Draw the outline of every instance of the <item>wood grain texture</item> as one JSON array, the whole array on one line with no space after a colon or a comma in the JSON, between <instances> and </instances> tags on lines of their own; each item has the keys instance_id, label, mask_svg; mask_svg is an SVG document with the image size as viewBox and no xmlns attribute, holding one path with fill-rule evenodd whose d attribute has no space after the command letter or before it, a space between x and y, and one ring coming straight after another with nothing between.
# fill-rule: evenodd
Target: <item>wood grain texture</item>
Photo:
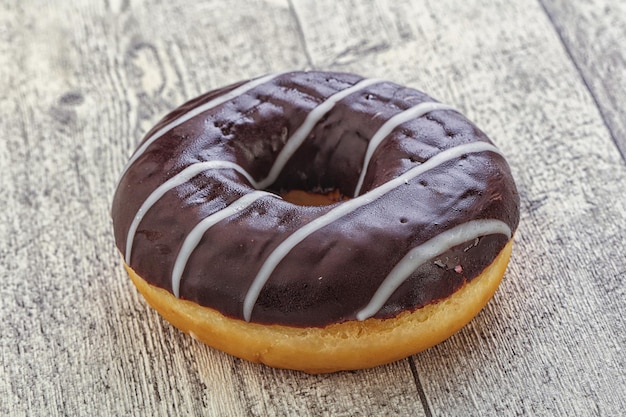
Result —
<instances>
[{"instance_id":1,"label":"wood grain texture","mask_svg":"<svg viewBox=\"0 0 626 417\"><path fill-rule=\"evenodd\" d=\"M561 415L620 416L626 408L626 285L623 255L626 251L626 167L614 143L625 137L617 115L625 113L615 85L624 66L612 43L620 40L621 16L588 7L602 0L567 2L505 1L322 1L278 0L219 2L144 1L66 2L48 5L32 0L0 3L0 111L0 202L0 416L317 415ZM124 273L113 242L109 208L117 176L137 141L168 110L208 89L256 75L290 68L318 68L353 71L409 84L458 107L479 124L507 154L522 197L522 220L509 273L496 297L470 325L443 344L409 359L372 370L313 376L251 364L210 349L179 333L146 306ZM609 54L607 61L587 62L585 53L598 57Z\"/></svg>"},{"instance_id":2,"label":"wood grain texture","mask_svg":"<svg viewBox=\"0 0 626 417\"><path fill-rule=\"evenodd\" d=\"M622 1L600 0L589 0L572 2L560 0L542 0L543 5L556 28L567 50L579 71L584 82L590 90L614 140L621 151L622 156L626 161L626 79L626 53L624 49L624 41L626 37L626 3Z\"/></svg>"}]
</instances>

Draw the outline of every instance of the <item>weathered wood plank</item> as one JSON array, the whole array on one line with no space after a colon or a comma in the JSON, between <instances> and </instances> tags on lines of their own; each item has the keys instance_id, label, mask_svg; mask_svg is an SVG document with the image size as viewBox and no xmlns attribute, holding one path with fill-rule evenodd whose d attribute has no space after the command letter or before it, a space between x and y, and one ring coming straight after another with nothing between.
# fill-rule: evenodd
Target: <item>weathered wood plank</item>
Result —
<instances>
[{"instance_id":1,"label":"weathered wood plank","mask_svg":"<svg viewBox=\"0 0 626 417\"><path fill-rule=\"evenodd\" d=\"M619 415L626 405L625 399L614 388L626 386L626 364L622 346L626 345L625 294L623 255L626 248L626 198L622 190L626 183L626 169L593 100L541 6L534 2L433 2L421 8L412 2L376 2L369 7L372 17L354 12L359 6L296 2L306 41L316 45L311 49L312 64L390 78L427 90L443 101L457 105L488 132L509 157L522 196L523 214L513 261L503 285L493 302L470 326L444 344L413 358L432 415ZM379 49L370 54L371 27L384 28ZM328 27L318 24L328 19L336 23Z\"/></svg>"},{"instance_id":2,"label":"weathered wood plank","mask_svg":"<svg viewBox=\"0 0 626 417\"><path fill-rule=\"evenodd\" d=\"M320 375L309 375L282 370L266 368L262 366L240 361L233 370L240 377L243 394L246 398L245 402L253 406L247 410L249 415L260 416L274 415L285 416L346 416L394 415L421 416L425 415L406 359L395 363L369 370Z\"/></svg>"},{"instance_id":3,"label":"weathered wood plank","mask_svg":"<svg viewBox=\"0 0 626 417\"><path fill-rule=\"evenodd\" d=\"M183 361L190 343L146 310L119 269L119 258L111 246L108 209L115 177L143 122L154 115L141 115L136 111L146 108L130 102L149 101L150 88L159 84L132 65L139 49L147 43L137 39L141 30L133 20L132 9L92 11L82 8L35 13L34 5L16 5L5 12L13 46L9 51L8 82L2 91L11 91L11 113L17 117L3 120L3 132L11 132L2 140L7 149L9 175L2 179L2 190L8 189L2 224L9 225L5 235L14 237L2 250L11 264L2 270L3 291L2 322L9 324L3 331L3 364L2 393L12 400L2 406L2 415L91 415L97 410L105 410L112 415L245 414L245 409L235 396L227 361L215 360L213 378L199 382L196 360ZM211 389L225 401L206 401Z\"/></svg>"},{"instance_id":4,"label":"weathered wood plank","mask_svg":"<svg viewBox=\"0 0 626 417\"><path fill-rule=\"evenodd\" d=\"M621 151L622 156L626 161L626 79L626 54L623 43L626 38L626 3L622 1L594 0L571 2L559 0L541 0L551 20L555 26L565 46L596 102L614 140Z\"/></svg>"}]
</instances>

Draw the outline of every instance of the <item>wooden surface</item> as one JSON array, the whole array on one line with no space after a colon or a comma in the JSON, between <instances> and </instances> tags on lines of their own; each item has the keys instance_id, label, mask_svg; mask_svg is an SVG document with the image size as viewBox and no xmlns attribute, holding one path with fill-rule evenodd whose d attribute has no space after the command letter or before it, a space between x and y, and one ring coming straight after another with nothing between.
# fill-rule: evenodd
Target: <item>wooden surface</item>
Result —
<instances>
[{"instance_id":1,"label":"wooden surface","mask_svg":"<svg viewBox=\"0 0 626 417\"><path fill-rule=\"evenodd\" d=\"M141 1L127 0L51 2L9 0L0 3L0 269L0 416L324 415L491 416L621 416L626 408L626 148L626 10L624 3L609 0L343 1L270 0L225 2ZM168 110L210 88L273 71L308 68L352 71L411 85L459 108L480 125L507 155L522 197L522 217L512 261L501 288L489 305L471 324L443 344L411 358L372 370L313 376L251 364L210 349L179 333L146 306L124 273L113 241L109 209L116 179L139 138Z\"/></svg>"}]
</instances>

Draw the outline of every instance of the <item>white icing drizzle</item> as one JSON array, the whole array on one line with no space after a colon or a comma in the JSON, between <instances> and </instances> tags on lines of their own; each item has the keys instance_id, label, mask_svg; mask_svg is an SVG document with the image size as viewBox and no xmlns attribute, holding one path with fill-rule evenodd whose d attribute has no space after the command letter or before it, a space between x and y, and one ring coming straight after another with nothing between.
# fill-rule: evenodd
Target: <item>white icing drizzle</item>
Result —
<instances>
[{"instance_id":1,"label":"white icing drizzle","mask_svg":"<svg viewBox=\"0 0 626 417\"><path fill-rule=\"evenodd\" d=\"M264 189L273 183L277 178L288 161L301 145L321 118L333 108L337 102L348 96L373 84L382 82L382 80L374 79L364 79L352 86L332 95L312 110L307 116L305 120L302 124L290 137L278 155L266 178L259 182L259 188Z\"/></svg>"},{"instance_id":2,"label":"white icing drizzle","mask_svg":"<svg viewBox=\"0 0 626 417\"><path fill-rule=\"evenodd\" d=\"M374 315L380 310L395 291L418 267L430 259L440 255L455 246L482 236L494 234L504 234L509 240L512 234L508 225L500 220L473 220L445 231L424 243L410 250L392 270L377 290L366 307L357 313L356 318L360 320L364 320Z\"/></svg>"},{"instance_id":3,"label":"white icing drizzle","mask_svg":"<svg viewBox=\"0 0 626 417\"><path fill-rule=\"evenodd\" d=\"M422 116L434 110L457 110L450 105L434 102L423 102L399 113L393 116L382 125L373 136L369 142L364 159L361 172L354 192L355 197L359 195L371 158L378 147L382 142L395 128L404 123Z\"/></svg>"},{"instance_id":4,"label":"white icing drizzle","mask_svg":"<svg viewBox=\"0 0 626 417\"><path fill-rule=\"evenodd\" d=\"M271 74L252 80L240 86L225 94L219 96L195 108L175 119L160 129L148 138L144 142L135 152L125 166L119 179L118 184L132 164L141 156L150 145L174 128L184 123L202 113L237 97L258 86L267 82L283 74L285 72Z\"/></svg>"},{"instance_id":5,"label":"white icing drizzle","mask_svg":"<svg viewBox=\"0 0 626 417\"><path fill-rule=\"evenodd\" d=\"M218 160L212 160L193 164L189 166L176 175L171 178L161 185L153 192L147 198L137 212L129 228L127 236L125 260L127 264L130 264L133 243L136 231L145 214L161 197L174 188L181 185L202 172L211 169L233 169L241 174L251 183L254 188L257 188L257 182L242 167L230 161Z\"/></svg>"},{"instance_id":6,"label":"white icing drizzle","mask_svg":"<svg viewBox=\"0 0 626 417\"><path fill-rule=\"evenodd\" d=\"M314 232L355 210L374 201L390 191L408 183L413 178L446 162L460 157L466 154L488 151L503 154L493 145L486 142L474 142L457 146L441 152L420 165L362 195L345 202L332 209L324 215L317 218L296 231L282 242L268 257L260 269L245 296L243 310L245 320L250 321L252 311L262 289L276 267L293 248Z\"/></svg>"},{"instance_id":7,"label":"white icing drizzle","mask_svg":"<svg viewBox=\"0 0 626 417\"><path fill-rule=\"evenodd\" d=\"M199 243L206 231L214 225L230 216L235 214L246 208L259 199L265 196L278 197L271 193L263 191L255 191L241 197L223 209L216 212L207 217L197 224L185 239L177 256L172 272L171 283L172 281L172 292L178 298L180 294L180 284L181 278L189 258Z\"/></svg>"}]
</instances>

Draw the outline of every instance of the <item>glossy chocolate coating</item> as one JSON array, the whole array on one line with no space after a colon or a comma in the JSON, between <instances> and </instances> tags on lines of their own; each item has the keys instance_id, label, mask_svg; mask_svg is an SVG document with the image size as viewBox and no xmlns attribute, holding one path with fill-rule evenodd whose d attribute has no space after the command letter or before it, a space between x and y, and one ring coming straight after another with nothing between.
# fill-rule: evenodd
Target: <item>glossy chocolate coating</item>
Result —
<instances>
[{"instance_id":1,"label":"glossy chocolate coating","mask_svg":"<svg viewBox=\"0 0 626 417\"><path fill-rule=\"evenodd\" d=\"M354 319L398 262L412 248L457 225L476 219L498 219L515 231L519 220L519 198L507 163L498 153L470 153L432 169L375 201L313 233L298 245L280 262L261 291L253 309L251 321L299 326L320 326ZM279 76L170 130L147 148L122 177L114 198L112 213L117 248L125 254L128 229L140 206L156 188L191 164L211 160L227 160L239 164L257 181L264 179L288 137L302 124L308 113L328 97L359 82L363 77L343 73L295 72ZM181 281L180 297L215 309L228 316L242 319L243 301L261 265L282 241L307 223L331 210L335 205L316 207L301 206L268 196L208 229L189 259ZM421 102L435 101L423 93L388 82L379 82L342 99L319 121L268 190L277 192L294 189L322 192L337 188L347 195L353 195L369 140L390 117ZM210 170L166 193L145 215L134 238L131 258L124 261L150 284L172 291L172 269L185 236L203 219L255 189L244 176L232 170ZM387 137L374 154L367 171L361 195L448 149L475 141L490 142L483 132L454 110L437 110L402 124ZM508 241L508 237L494 233L458 246L420 266L393 294L374 317L386 319L447 297L489 265ZM238 87L241 83L202 95L166 116L143 140L189 110Z\"/></svg>"}]
</instances>

